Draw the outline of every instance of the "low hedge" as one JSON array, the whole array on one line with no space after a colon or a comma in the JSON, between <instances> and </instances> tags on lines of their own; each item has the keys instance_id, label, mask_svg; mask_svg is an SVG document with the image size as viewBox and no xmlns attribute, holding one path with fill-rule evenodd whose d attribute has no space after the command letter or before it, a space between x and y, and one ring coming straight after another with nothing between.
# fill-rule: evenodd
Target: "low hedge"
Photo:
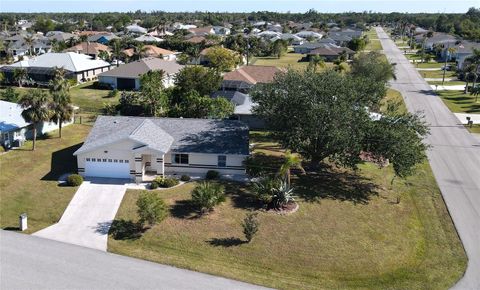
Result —
<instances>
[{"instance_id":1,"label":"low hedge","mask_svg":"<svg viewBox=\"0 0 480 290\"><path fill-rule=\"evenodd\" d=\"M71 186L78 186L82 184L83 182L84 181L82 176L77 174L72 174L67 177L67 184Z\"/></svg>"},{"instance_id":2,"label":"low hedge","mask_svg":"<svg viewBox=\"0 0 480 290\"><path fill-rule=\"evenodd\" d=\"M165 188L169 188L175 186L179 184L179 180L178 180L174 178L167 178L159 177L154 180L151 183L150 187L153 189L160 187Z\"/></svg>"},{"instance_id":3,"label":"low hedge","mask_svg":"<svg viewBox=\"0 0 480 290\"><path fill-rule=\"evenodd\" d=\"M220 176L219 172L214 170L209 170L206 174L206 179L209 180L218 179Z\"/></svg>"},{"instance_id":4,"label":"low hedge","mask_svg":"<svg viewBox=\"0 0 480 290\"><path fill-rule=\"evenodd\" d=\"M185 182L190 181L191 177L188 175L182 175L180 179L180 180Z\"/></svg>"}]
</instances>

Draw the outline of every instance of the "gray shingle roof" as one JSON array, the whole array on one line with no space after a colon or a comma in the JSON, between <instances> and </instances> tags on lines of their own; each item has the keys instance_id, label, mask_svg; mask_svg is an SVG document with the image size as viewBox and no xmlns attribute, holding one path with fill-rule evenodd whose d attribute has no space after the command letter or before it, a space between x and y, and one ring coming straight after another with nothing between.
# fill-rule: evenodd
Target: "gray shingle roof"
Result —
<instances>
[{"instance_id":1,"label":"gray shingle roof","mask_svg":"<svg viewBox=\"0 0 480 290\"><path fill-rule=\"evenodd\" d=\"M157 58L151 57L126 64L108 71L99 74L99 76L120 77L137 78L141 75L150 71L154 71L163 70L167 74L175 74L179 72L184 66L180 65L173 61L169 61Z\"/></svg>"},{"instance_id":2,"label":"gray shingle roof","mask_svg":"<svg viewBox=\"0 0 480 290\"><path fill-rule=\"evenodd\" d=\"M90 133L82 146L74 154L84 153L106 145L115 143L122 140L129 139L145 144L153 149L164 152L168 151L167 147L174 152L197 153L224 154L232 154L249 155L248 126L241 121L227 120L197 119L132 117L122 116L99 116L96 121ZM170 139L172 144L168 144Z\"/></svg>"}]
</instances>

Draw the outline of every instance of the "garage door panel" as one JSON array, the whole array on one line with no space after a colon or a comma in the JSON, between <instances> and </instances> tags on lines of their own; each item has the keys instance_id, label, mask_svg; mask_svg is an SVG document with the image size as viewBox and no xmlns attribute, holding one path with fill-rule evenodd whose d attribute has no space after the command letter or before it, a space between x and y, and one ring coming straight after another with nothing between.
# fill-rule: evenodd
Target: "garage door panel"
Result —
<instances>
[{"instance_id":1,"label":"garage door panel","mask_svg":"<svg viewBox=\"0 0 480 290\"><path fill-rule=\"evenodd\" d=\"M124 162L119 162L120 160L115 160L118 162L111 161L102 161L104 159L97 159L98 161L86 161L85 166L85 176L94 177L120 178L130 178L130 166L127 160L121 160Z\"/></svg>"}]
</instances>

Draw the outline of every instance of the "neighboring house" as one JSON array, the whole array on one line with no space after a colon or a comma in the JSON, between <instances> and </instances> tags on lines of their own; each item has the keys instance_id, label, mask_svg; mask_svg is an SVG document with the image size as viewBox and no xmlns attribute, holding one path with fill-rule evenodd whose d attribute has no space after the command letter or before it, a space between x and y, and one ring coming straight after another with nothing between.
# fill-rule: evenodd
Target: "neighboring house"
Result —
<instances>
[{"instance_id":1,"label":"neighboring house","mask_svg":"<svg viewBox=\"0 0 480 290\"><path fill-rule=\"evenodd\" d=\"M244 66L233 71L229 72L224 75L224 79L222 83L222 90L235 90L243 92L246 92L257 83L269 83L273 81L275 74L281 72L282 70L274 66L256 66L250 65L248 66Z\"/></svg>"},{"instance_id":2,"label":"neighboring house","mask_svg":"<svg viewBox=\"0 0 480 290\"><path fill-rule=\"evenodd\" d=\"M110 65L109 63L99 59L94 59L90 56L73 52L67 52L65 53L47 53L24 61L20 61L10 65L1 67L0 71L4 72L6 78L8 82L13 82L13 73L16 68L22 68L27 69L28 79L39 85L46 85L52 79L55 68L61 68L65 69L67 78L74 79L80 82L96 78L101 73L110 70Z\"/></svg>"},{"instance_id":3,"label":"neighboring house","mask_svg":"<svg viewBox=\"0 0 480 290\"><path fill-rule=\"evenodd\" d=\"M304 39L311 38L317 39L321 39L323 36L323 35L317 32L311 31L301 31L295 34L295 35Z\"/></svg>"},{"instance_id":4,"label":"neighboring house","mask_svg":"<svg viewBox=\"0 0 480 290\"><path fill-rule=\"evenodd\" d=\"M88 36L87 41L91 42L95 42L100 43L105 45L106 44L113 40L118 39L120 39L121 38L112 33L99 33L97 34L96 34Z\"/></svg>"},{"instance_id":5,"label":"neighboring house","mask_svg":"<svg viewBox=\"0 0 480 290\"><path fill-rule=\"evenodd\" d=\"M245 174L244 161L249 154L249 129L243 122L231 120L156 118L109 116L98 116L94 125L83 145L73 154L77 157L78 173L87 177L100 177L132 179L138 182L144 181L147 177L177 174L203 175L209 170L215 170L222 174Z\"/></svg>"},{"instance_id":6,"label":"neighboring house","mask_svg":"<svg viewBox=\"0 0 480 290\"><path fill-rule=\"evenodd\" d=\"M323 47L320 47L310 51L311 52L307 53L309 57L316 55L323 57L326 61L330 62L335 60L343 53L347 54L346 55L347 59L349 59L353 56L355 52L352 50L346 47L327 46Z\"/></svg>"},{"instance_id":7,"label":"neighboring house","mask_svg":"<svg viewBox=\"0 0 480 290\"><path fill-rule=\"evenodd\" d=\"M99 54L103 51L108 52L106 53L110 54L111 50L109 47L100 43L92 42L83 42L81 43L76 45L72 47L65 49L64 52L73 52L88 55L96 59L97 59Z\"/></svg>"},{"instance_id":8,"label":"neighboring house","mask_svg":"<svg viewBox=\"0 0 480 290\"><path fill-rule=\"evenodd\" d=\"M473 42L469 41L462 41L461 43L455 46L454 45L455 51L452 58L456 59L457 66L459 69L463 69L466 60L473 55L473 49L479 49L480 51L480 43Z\"/></svg>"},{"instance_id":9,"label":"neighboring house","mask_svg":"<svg viewBox=\"0 0 480 290\"><path fill-rule=\"evenodd\" d=\"M150 71L164 70L165 74L163 81L164 87L169 87L173 86L176 74L184 67L172 61L168 61L158 58L150 57L126 64L100 74L98 77L100 83L109 84L112 88L123 89L121 90L129 89L140 90L140 76Z\"/></svg>"},{"instance_id":10,"label":"neighboring house","mask_svg":"<svg viewBox=\"0 0 480 290\"><path fill-rule=\"evenodd\" d=\"M60 31L48 31L45 36L50 40L50 41L55 40L59 42L66 42L70 40L72 38L76 39L76 36L73 34Z\"/></svg>"},{"instance_id":11,"label":"neighboring house","mask_svg":"<svg viewBox=\"0 0 480 290\"><path fill-rule=\"evenodd\" d=\"M248 125L250 129L265 129L265 122L256 116L253 112L253 107L255 104L251 99L250 95L241 92L239 91L225 90L223 91L218 91L213 93L212 96L214 98L223 97L227 99L232 102L235 106L234 115L236 119L242 121Z\"/></svg>"},{"instance_id":12,"label":"neighboring house","mask_svg":"<svg viewBox=\"0 0 480 290\"><path fill-rule=\"evenodd\" d=\"M328 37L334 41L336 45L341 46L346 46L348 42L349 42L354 38L348 34L346 34L339 32L330 32L328 35Z\"/></svg>"},{"instance_id":13,"label":"neighboring house","mask_svg":"<svg viewBox=\"0 0 480 290\"><path fill-rule=\"evenodd\" d=\"M259 37L265 38L268 39L280 36L281 34L282 33L271 31L270 31L266 30L268 31L263 31L257 34L255 34Z\"/></svg>"},{"instance_id":14,"label":"neighboring house","mask_svg":"<svg viewBox=\"0 0 480 290\"><path fill-rule=\"evenodd\" d=\"M213 45L216 43L214 40L208 39L204 36L193 36L189 37L187 36L186 42L192 43L195 44L203 44L208 46Z\"/></svg>"},{"instance_id":15,"label":"neighboring house","mask_svg":"<svg viewBox=\"0 0 480 290\"><path fill-rule=\"evenodd\" d=\"M434 49L436 45L437 46L454 46L457 41L458 41L456 37L445 33L435 33L432 37L428 38L425 39L425 49L430 51ZM422 41L423 43L423 38Z\"/></svg>"},{"instance_id":16,"label":"neighboring house","mask_svg":"<svg viewBox=\"0 0 480 290\"><path fill-rule=\"evenodd\" d=\"M145 45L144 48L143 55L147 57L156 57L161 58L165 60L172 61L176 59L176 57L177 53L172 51L157 47L158 46L150 45ZM123 52L126 56L131 57L135 55L135 52L133 48L131 48L123 51Z\"/></svg>"},{"instance_id":17,"label":"neighboring house","mask_svg":"<svg viewBox=\"0 0 480 290\"><path fill-rule=\"evenodd\" d=\"M164 41L163 39L149 35L143 35L134 39L135 41L142 42L160 42Z\"/></svg>"},{"instance_id":18,"label":"neighboring house","mask_svg":"<svg viewBox=\"0 0 480 290\"><path fill-rule=\"evenodd\" d=\"M196 25L188 24L184 24L176 22L171 26L176 30L187 30L197 28L197 26Z\"/></svg>"},{"instance_id":19,"label":"neighboring house","mask_svg":"<svg viewBox=\"0 0 480 290\"><path fill-rule=\"evenodd\" d=\"M187 31L195 36L202 36L211 35L215 34L215 30L210 26L206 27L196 28L187 29L189 30Z\"/></svg>"},{"instance_id":20,"label":"neighboring house","mask_svg":"<svg viewBox=\"0 0 480 290\"><path fill-rule=\"evenodd\" d=\"M18 104L0 100L0 145L8 149L14 147L20 147L26 139L31 139L33 136L33 132L31 124L26 122L22 116L23 109ZM58 129L58 125L53 122L41 122L37 127L37 135L40 136L51 131ZM62 126L66 126L72 124L73 120L73 116L72 119L66 122L64 122Z\"/></svg>"},{"instance_id":21,"label":"neighboring house","mask_svg":"<svg viewBox=\"0 0 480 290\"><path fill-rule=\"evenodd\" d=\"M232 34L231 33L231 29L226 27L220 26L213 26L212 28L215 34L218 35L224 36Z\"/></svg>"},{"instance_id":22,"label":"neighboring house","mask_svg":"<svg viewBox=\"0 0 480 290\"><path fill-rule=\"evenodd\" d=\"M210 61L208 57L208 53L212 47L210 47L203 49L200 53L199 60L199 64L207 66L210 64ZM227 50L231 53L237 55L239 55L238 52L225 48ZM246 61L246 60L243 56L242 58L242 62L245 63Z\"/></svg>"},{"instance_id":23,"label":"neighboring house","mask_svg":"<svg viewBox=\"0 0 480 290\"><path fill-rule=\"evenodd\" d=\"M128 33L133 34L137 34L142 35L147 33L147 29L144 28L136 24L132 24L134 25L130 25L125 28L127 32Z\"/></svg>"},{"instance_id":24,"label":"neighboring house","mask_svg":"<svg viewBox=\"0 0 480 290\"><path fill-rule=\"evenodd\" d=\"M329 39L325 39L315 42L306 42L300 45L294 46L294 52L296 53L303 54L307 54L316 49L330 47L341 48L343 48L337 45L336 45L334 41Z\"/></svg>"},{"instance_id":25,"label":"neighboring house","mask_svg":"<svg viewBox=\"0 0 480 290\"><path fill-rule=\"evenodd\" d=\"M273 42L280 39L290 42L293 45L300 45L304 43L305 41L304 39L296 35L288 33L284 33L276 37L269 39Z\"/></svg>"}]
</instances>

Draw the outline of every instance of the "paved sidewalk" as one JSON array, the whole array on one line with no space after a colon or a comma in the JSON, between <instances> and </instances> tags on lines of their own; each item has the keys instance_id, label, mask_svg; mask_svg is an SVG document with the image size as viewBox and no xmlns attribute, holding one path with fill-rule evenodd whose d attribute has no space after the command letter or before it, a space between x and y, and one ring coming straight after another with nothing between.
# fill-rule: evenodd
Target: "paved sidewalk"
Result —
<instances>
[{"instance_id":1,"label":"paved sidewalk","mask_svg":"<svg viewBox=\"0 0 480 290\"><path fill-rule=\"evenodd\" d=\"M430 87L434 90L443 91L441 90L454 91L464 91L465 89L465 85L441 85L435 86L437 85L431 85Z\"/></svg>"},{"instance_id":2,"label":"paved sidewalk","mask_svg":"<svg viewBox=\"0 0 480 290\"><path fill-rule=\"evenodd\" d=\"M467 124L467 117L470 117L474 124L480 124L480 114L459 113L454 113L454 114L462 124Z\"/></svg>"},{"instance_id":3,"label":"paved sidewalk","mask_svg":"<svg viewBox=\"0 0 480 290\"><path fill-rule=\"evenodd\" d=\"M120 205L126 190L125 182L121 180L109 179L98 179L93 181L84 181L67 207L58 223L37 232L32 235L104 251L107 250L108 231Z\"/></svg>"}]
</instances>

